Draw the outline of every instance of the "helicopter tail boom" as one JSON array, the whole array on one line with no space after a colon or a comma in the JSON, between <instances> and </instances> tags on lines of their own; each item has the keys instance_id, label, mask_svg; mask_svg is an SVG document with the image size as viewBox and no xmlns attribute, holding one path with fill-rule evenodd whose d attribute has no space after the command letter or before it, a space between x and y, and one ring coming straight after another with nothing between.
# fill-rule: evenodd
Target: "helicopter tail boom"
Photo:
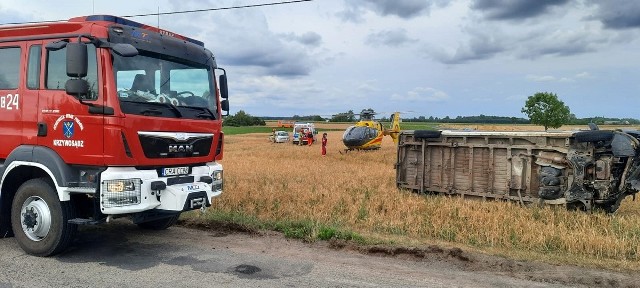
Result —
<instances>
[{"instance_id":1,"label":"helicopter tail boom","mask_svg":"<svg viewBox=\"0 0 640 288\"><path fill-rule=\"evenodd\" d=\"M392 117L391 129L385 131L385 135L390 135L393 140L395 144L398 144L400 129L400 112L393 112L391 119Z\"/></svg>"}]
</instances>

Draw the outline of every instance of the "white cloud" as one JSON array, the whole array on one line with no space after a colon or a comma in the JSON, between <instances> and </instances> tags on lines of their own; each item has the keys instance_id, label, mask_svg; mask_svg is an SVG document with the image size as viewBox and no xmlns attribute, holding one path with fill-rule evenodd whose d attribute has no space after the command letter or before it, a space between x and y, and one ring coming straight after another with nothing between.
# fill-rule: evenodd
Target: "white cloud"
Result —
<instances>
[{"instance_id":1,"label":"white cloud","mask_svg":"<svg viewBox=\"0 0 640 288\"><path fill-rule=\"evenodd\" d=\"M422 102L443 102L451 98L445 92L429 87L416 87L403 95L399 94L393 94L390 98L394 101Z\"/></svg>"},{"instance_id":2,"label":"white cloud","mask_svg":"<svg viewBox=\"0 0 640 288\"><path fill-rule=\"evenodd\" d=\"M629 1L613 4L592 0L515 1L499 0L323 0L265 7L160 16L159 24L164 29L203 41L216 56L217 63L228 70L231 111L243 110L255 115L308 115L371 108L383 111L389 106L399 109L443 113L452 116L478 114L521 117L520 106L527 95L547 89L563 95L577 116L639 117L635 107L640 106L640 97L636 97L640 72L638 68L640 33L637 11L640 6ZM55 20L90 14L128 15L171 11L214 8L254 4L254 0L189 0L91 1L2 0L0 7L0 22ZM136 17L131 20L154 26L158 24L158 17ZM594 105L603 95L608 95L608 101ZM472 105L449 105L453 101ZM478 101L492 100L490 106ZM622 18L614 16L623 11Z\"/></svg>"},{"instance_id":3,"label":"white cloud","mask_svg":"<svg viewBox=\"0 0 640 288\"><path fill-rule=\"evenodd\" d=\"M398 47L408 43L413 43L418 41L409 37L406 30L402 28L396 28L396 29L380 31L369 34L366 39L366 43L375 46L381 46Z\"/></svg>"},{"instance_id":4,"label":"white cloud","mask_svg":"<svg viewBox=\"0 0 640 288\"><path fill-rule=\"evenodd\" d=\"M515 101L522 102L526 100L529 97L525 95L511 95L504 98L504 99L508 101Z\"/></svg>"},{"instance_id":5,"label":"white cloud","mask_svg":"<svg viewBox=\"0 0 640 288\"><path fill-rule=\"evenodd\" d=\"M582 72L575 75L576 80L577 79L590 79L594 78L590 73L586 72Z\"/></svg>"},{"instance_id":6,"label":"white cloud","mask_svg":"<svg viewBox=\"0 0 640 288\"><path fill-rule=\"evenodd\" d=\"M580 80L589 79L594 79L588 72L581 72L571 76L560 77L549 75L533 75L531 74L526 76L526 80L533 82L551 82L564 83L575 82Z\"/></svg>"},{"instance_id":7,"label":"white cloud","mask_svg":"<svg viewBox=\"0 0 640 288\"><path fill-rule=\"evenodd\" d=\"M376 87L375 84L378 81L372 80L370 80L360 84L357 88L357 90L362 92L364 93L368 93L380 91L380 88Z\"/></svg>"}]
</instances>

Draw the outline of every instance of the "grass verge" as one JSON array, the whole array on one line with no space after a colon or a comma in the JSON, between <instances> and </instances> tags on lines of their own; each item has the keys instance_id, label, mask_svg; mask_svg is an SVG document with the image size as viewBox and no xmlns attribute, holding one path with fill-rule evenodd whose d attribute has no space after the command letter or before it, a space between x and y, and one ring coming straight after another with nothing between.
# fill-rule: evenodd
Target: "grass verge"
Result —
<instances>
[{"instance_id":1,"label":"grass verge","mask_svg":"<svg viewBox=\"0 0 640 288\"><path fill-rule=\"evenodd\" d=\"M287 238L298 239L309 242L320 240L343 240L365 245L379 243L379 240L367 239L357 233L343 228L338 225L330 225L317 222L309 219L303 220L261 220L254 216L239 212L228 212L210 209L206 213L196 212L183 213L180 219L180 223L185 226L209 228L215 227L233 231L257 233L261 230L268 230L280 232Z\"/></svg>"}]
</instances>

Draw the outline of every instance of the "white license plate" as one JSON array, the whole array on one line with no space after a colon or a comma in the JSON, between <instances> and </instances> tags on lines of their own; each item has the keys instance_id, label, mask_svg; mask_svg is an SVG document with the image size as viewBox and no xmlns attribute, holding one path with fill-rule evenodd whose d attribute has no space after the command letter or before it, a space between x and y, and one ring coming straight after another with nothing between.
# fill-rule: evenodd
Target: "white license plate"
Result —
<instances>
[{"instance_id":1,"label":"white license plate","mask_svg":"<svg viewBox=\"0 0 640 288\"><path fill-rule=\"evenodd\" d=\"M163 168L162 172L162 176L167 176L184 175L189 174L189 167L171 167L167 168Z\"/></svg>"}]
</instances>

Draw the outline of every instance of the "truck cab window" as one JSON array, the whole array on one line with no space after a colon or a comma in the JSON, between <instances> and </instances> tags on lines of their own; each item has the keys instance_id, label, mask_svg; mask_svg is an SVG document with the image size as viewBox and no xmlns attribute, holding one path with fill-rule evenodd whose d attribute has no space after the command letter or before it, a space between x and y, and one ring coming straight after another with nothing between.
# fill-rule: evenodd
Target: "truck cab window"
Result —
<instances>
[{"instance_id":1,"label":"truck cab window","mask_svg":"<svg viewBox=\"0 0 640 288\"><path fill-rule=\"evenodd\" d=\"M31 89L38 89L39 87L41 55L41 45L34 45L29 48L28 68L27 73L27 87Z\"/></svg>"},{"instance_id":2,"label":"truck cab window","mask_svg":"<svg viewBox=\"0 0 640 288\"><path fill-rule=\"evenodd\" d=\"M0 66L0 90L18 89L20 70L20 59L21 49L18 47L13 47L11 48L0 48L0 63L2 63Z\"/></svg>"},{"instance_id":3,"label":"truck cab window","mask_svg":"<svg viewBox=\"0 0 640 288\"><path fill-rule=\"evenodd\" d=\"M113 53L113 66L118 94L124 113L131 114L142 114L147 112L149 106L158 107L155 103L171 104L171 106L161 105L170 110L178 110L181 118L204 119L217 119L216 94L214 88L215 84L211 67L207 65L173 57L168 57L155 53L143 51L138 55L133 57L123 57ZM175 112L155 115L159 117L177 117Z\"/></svg>"},{"instance_id":4,"label":"truck cab window","mask_svg":"<svg viewBox=\"0 0 640 288\"><path fill-rule=\"evenodd\" d=\"M64 90L66 81L72 79L66 75L66 48L55 51L48 51L47 53L46 84L45 82L46 89L55 90ZM92 45L88 45L88 70L87 75L84 79L88 82L90 90L89 94L82 100L96 100L98 96L97 63L96 62L96 48Z\"/></svg>"}]
</instances>

